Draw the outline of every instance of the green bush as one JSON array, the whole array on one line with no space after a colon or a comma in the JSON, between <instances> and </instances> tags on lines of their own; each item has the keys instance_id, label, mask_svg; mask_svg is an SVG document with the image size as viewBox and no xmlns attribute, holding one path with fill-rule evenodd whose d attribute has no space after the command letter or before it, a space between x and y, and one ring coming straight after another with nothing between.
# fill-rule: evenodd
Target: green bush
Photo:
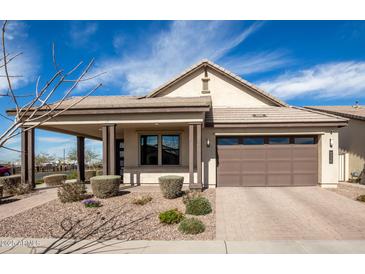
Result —
<instances>
[{"instance_id":1,"label":"green bush","mask_svg":"<svg viewBox=\"0 0 365 274\"><path fill-rule=\"evenodd\" d=\"M0 200L1 202L1 198L3 197L3 187L4 186L0 185Z\"/></svg>"},{"instance_id":2,"label":"green bush","mask_svg":"<svg viewBox=\"0 0 365 274\"><path fill-rule=\"evenodd\" d=\"M103 170L96 170L96 176L100 176L103 175Z\"/></svg>"},{"instance_id":3,"label":"green bush","mask_svg":"<svg viewBox=\"0 0 365 274\"><path fill-rule=\"evenodd\" d=\"M365 202L365 195L359 195L356 199L356 200L361 202Z\"/></svg>"},{"instance_id":4,"label":"green bush","mask_svg":"<svg viewBox=\"0 0 365 274\"><path fill-rule=\"evenodd\" d=\"M86 170L85 173L85 182L90 182L90 178L94 177L95 175L96 177L96 170Z\"/></svg>"},{"instance_id":5,"label":"green bush","mask_svg":"<svg viewBox=\"0 0 365 274\"><path fill-rule=\"evenodd\" d=\"M166 211L160 213L159 216L160 221L161 223L170 224L176 224L181 222L184 218L184 214L177 209L174 209Z\"/></svg>"},{"instance_id":6,"label":"green bush","mask_svg":"<svg viewBox=\"0 0 365 274\"><path fill-rule=\"evenodd\" d=\"M93 194L98 198L105 198L112 197L118 195L121 176L117 175L104 175L102 176L97 176L93 177L90 179L91 183L91 186Z\"/></svg>"},{"instance_id":7,"label":"green bush","mask_svg":"<svg viewBox=\"0 0 365 274\"><path fill-rule=\"evenodd\" d=\"M0 183L3 187L3 192L7 194L8 195L20 195L28 193L32 190L32 186L28 184L25 184L21 183L21 176L19 175L10 175L12 176L8 176L0 177Z\"/></svg>"},{"instance_id":8,"label":"green bush","mask_svg":"<svg viewBox=\"0 0 365 274\"><path fill-rule=\"evenodd\" d=\"M67 179L70 180L74 179L78 179L78 177L77 170L73 170L67 175Z\"/></svg>"},{"instance_id":9,"label":"green bush","mask_svg":"<svg viewBox=\"0 0 365 274\"><path fill-rule=\"evenodd\" d=\"M133 199L132 203L138 205L144 205L151 201L152 201L153 198L150 196L140 196L142 197L138 197L134 199Z\"/></svg>"},{"instance_id":10,"label":"green bush","mask_svg":"<svg viewBox=\"0 0 365 274\"><path fill-rule=\"evenodd\" d=\"M190 190L185 192L182 198L183 203L186 205L190 200L201 196L199 192L195 191L190 191Z\"/></svg>"},{"instance_id":11,"label":"green bush","mask_svg":"<svg viewBox=\"0 0 365 274\"><path fill-rule=\"evenodd\" d=\"M212 208L210 203L208 199L204 197L200 196L192 198L186 203L186 214L197 215L204 215L208 214L212 212Z\"/></svg>"},{"instance_id":12,"label":"green bush","mask_svg":"<svg viewBox=\"0 0 365 274\"><path fill-rule=\"evenodd\" d=\"M182 194L182 189L184 178L185 177L168 175L169 176L165 176L159 177L159 182L160 188L164 197L169 199L173 199L181 196Z\"/></svg>"},{"instance_id":13,"label":"green bush","mask_svg":"<svg viewBox=\"0 0 365 274\"><path fill-rule=\"evenodd\" d=\"M76 202L85 199L86 195L86 188L84 184L82 183L77 182L75 183L66 183L59 187L57 194L58 194L58 197L62 203Z\"/></svg>"},{"instance_id":14,"label":"green bush","mask_svg":"<svg viewBox=\"0 0 365 274\"><path fill-rule=\"evenodd\" d=\"M67 178L67 175L63 174L55 174L51 175L45 176L43 178L44 183L48 186L58 186L64 183Z\"/></svg>"},{"instance_id":15,"label":"green bush","mask_svg":"<svg viewBox=\"0 0 365 274\"><path fill-rule=\"evenodd\" d=\"M195 218L186 218L188 219L184 219L180 224L178 228L179 231L185 234L197 234L201 233L205 231L205 225L199 220Z\"/></svg>"}]
</instances>

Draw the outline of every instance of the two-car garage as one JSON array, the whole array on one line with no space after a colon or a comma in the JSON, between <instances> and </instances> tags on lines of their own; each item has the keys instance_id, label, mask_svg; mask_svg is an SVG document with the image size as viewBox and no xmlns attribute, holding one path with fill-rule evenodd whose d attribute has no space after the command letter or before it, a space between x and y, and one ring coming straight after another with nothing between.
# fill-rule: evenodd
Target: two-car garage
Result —
<instances>
[{"instance_id":1,"label":"two-car garage","mask_svg":"<svg viewBox=\"0 0 365 274\"><path fill-rule=\"evenodd\" d=\"M318 140L317 136L221 136L217 138L217 187L240 186L306 186L318 184Z\"/></svg>"}]
</instances>

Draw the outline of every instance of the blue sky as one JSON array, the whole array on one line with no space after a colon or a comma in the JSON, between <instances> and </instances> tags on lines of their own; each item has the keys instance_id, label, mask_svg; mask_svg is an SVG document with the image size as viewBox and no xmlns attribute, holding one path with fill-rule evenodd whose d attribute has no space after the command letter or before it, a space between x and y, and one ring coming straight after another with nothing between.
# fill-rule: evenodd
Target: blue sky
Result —
<instances>
[{"instance_id":1,"label":"blue sky","mask_svg":"<svg viewBox=\"0 0 365 274\"><path fill-rule=\"evenodd\" d=\"M62 67L70 68L81 60L86 61L95 58L96 62L92 73L107 72L98 79L85 83L73 95L83 95L99 80L104 84L94 95L138 95L146 93L200 60L207 58L263 88L267 91L293 105L314 105L353 104L358 99L362 104L365 100L365 21L167 21L10 21L7 42L12 52L21 51L25 53L12 63L11 72L24 77L15 79L14 86L18 94L25 94L34 90L36 79L40 75L42 80L54 73L51 51L52 42L56 44L57 58ZM75 137L37 130L36 154L42 152L62 156L64 148L67 152L75 146ZM0 162L13 160L20 157L15 153L0 148ZM100 153L100 141L87 141L86 147ZM12 106L7 98L0 98L1 112ZM13 139L7 146L14 148L19 148L19 139ZM0 78L0 93L4 92L5 86L4 78ZM0 124L0 131L4 131L8 123L4 120Z\"/></svg>"}]
</instances>

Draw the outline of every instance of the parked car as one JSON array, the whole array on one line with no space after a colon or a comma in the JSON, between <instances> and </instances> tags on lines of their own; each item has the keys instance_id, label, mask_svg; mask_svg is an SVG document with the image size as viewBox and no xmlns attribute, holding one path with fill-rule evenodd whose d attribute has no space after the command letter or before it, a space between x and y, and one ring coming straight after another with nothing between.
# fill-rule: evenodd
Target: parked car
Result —
<instances>
[{"instance_id":1,"label":"parked car","mask_svg":"<svg viewBox=\"0 0 365 274\"><path fill-rule=\"evenodd\" d=\"M11 168L1 165L0 166L0 176L7 176L11 175Z\"/></svg>"}]
</instances>

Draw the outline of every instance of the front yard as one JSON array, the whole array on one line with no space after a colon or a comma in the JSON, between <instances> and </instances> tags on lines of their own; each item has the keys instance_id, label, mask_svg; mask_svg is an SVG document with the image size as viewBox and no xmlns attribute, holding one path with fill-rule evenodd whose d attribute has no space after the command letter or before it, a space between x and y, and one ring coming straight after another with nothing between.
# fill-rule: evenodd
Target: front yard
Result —
<instances>
[{"instance_id":1,"label":"front yard","mask_svg":"<svg viewBox=\"0 0 365 274\"><path fill-rule=\"evenodd\" d=\"M100 201L102 206L97 208L87 208L80 202L62 203L57 199L0 221L0 237L61 238L84 239L99 239L106 240L110 239L129 240L213 240L215 237L215 189L208 189L200 194L210 200L214 212L201 216L193 216L203 222L206 230L202 233L194 235L184 234L179 231L177 224L168 225L160 223L159 217L159 213L168 210L177 208L185 214L185 207L182 197L174 199L165 199L157 187L152 191L144 191L141 186L137 191L133 188L129 190L122 190L118 196L105 199L95 199ZM143 196L149 196L153 199L144 205L140 205L131 203L137 198ZM186 217L192 217L187 214Z\"/></svg>"}]
</instances>

